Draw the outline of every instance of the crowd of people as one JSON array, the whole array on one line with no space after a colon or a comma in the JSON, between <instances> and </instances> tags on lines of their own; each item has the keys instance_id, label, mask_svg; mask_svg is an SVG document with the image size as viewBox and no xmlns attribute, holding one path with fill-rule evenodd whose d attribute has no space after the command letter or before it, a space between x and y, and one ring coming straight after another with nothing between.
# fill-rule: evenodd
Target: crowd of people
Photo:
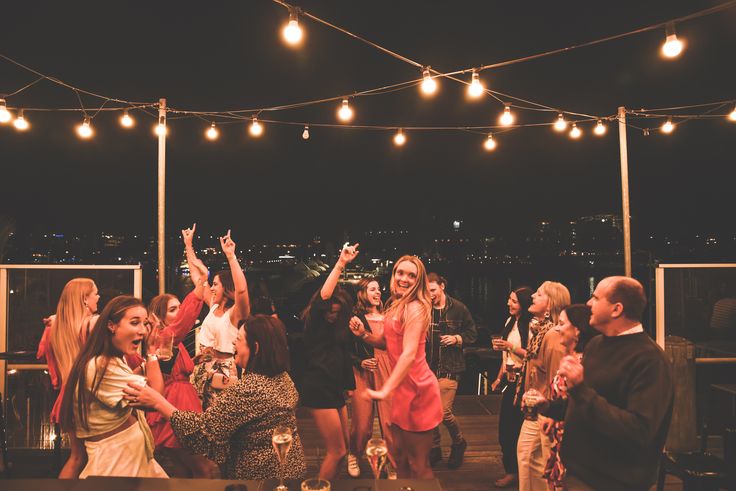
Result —
<instances>
[{"instance_id":1,"label":"crowd of people","mask_svg":"<svg viewBox=\"0 0 736 491\"><path fill-rule=\"evenodd\" d=\"M246 277L238 261L230 231L219 240L229 268L211 275L193 248L194 227L181 231L193 289L182 301L170 294L155 296L147 306L133 296L115 296L97 316L98 291L92 279L74 278L64 288L55 314L47 319L38 355L47 361L52 383L60 392L50 418L69 436L71 451L59 477L115 476L262 479L276 477L303 478L307 471L296 416L297 406L305 408L314 422L324 449L318 477L333 480L344 466L351 477L358 477L376 415L387 450L387 478L429 478L443 459L439 426L444 425L451 439L447 468L461 467L468 444L452 408L465 365L464 347L476 342L478 331L467 306L446 292L447 282L440 274L428 273L418 256L401 256L393 265L385 303L378 278L361 279L354 294L339 281L345 269L359 254L358 245L345 244L335 265L303 311L305 365L299 391L291 379L286 330L269 299L251 303ZM521 286L508 294L509 316L491 345L502 354L499 372L490 387L501 394L498 438L505 472L493 484L500 488L515 486L522 490L561 489L648 489L653 481L671 417L674 393L668 360L640 325L647 298L640 282L626 277L603 278L586 304L572 304L570 292L561 282L545 281L535 290ZM209 309L197 336L196 357L183 343L206 304ZM286 455L274 451L275 429L289 435ZM168 475L154 456L166 457Z\"/></svg>"}]
</instances>

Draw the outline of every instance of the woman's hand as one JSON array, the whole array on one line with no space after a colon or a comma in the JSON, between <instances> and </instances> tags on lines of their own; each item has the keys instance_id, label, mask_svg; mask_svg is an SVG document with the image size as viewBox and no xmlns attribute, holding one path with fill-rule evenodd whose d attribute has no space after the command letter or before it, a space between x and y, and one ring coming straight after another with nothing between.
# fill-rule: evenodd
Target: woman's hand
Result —
<instances>
[{"instance_id":1,"label":"woman's hand","mask_svg":"<svg viewBox=\"0 0 736 491\"><path fill-rule=\"evenodd\" d=\"M127 387L123 389L124 394L124 399L128 400L131 406L136 407L146 407L154 409L162 402L166 402L165 397L154 389L147 385L140 385L133 382L129 382Z\"/></svg>"},{"instance_id":2,"label":"woman's hand","mask_svg":"<svg viewBox=\"0 0 736 491\"><path fill-rule=\"evenodd\" d=\"M356 336L363 338L366 332L367 332L361 320L357 316L353 316L349 322L349 327L352 333Z\"/></svg>"},{"instance_id":3,"label":"woman's hand","mask_svg":"<svg viewBox=\"0 0 736 491\"><path fill-rule=\"evenodd\" d=\"M344 265L352 262L359 253L358 248L359 244L357 243L351 246L346 243L341 252L340 257L338 261L339 263Z\"/></svg>"},{"instance_id":4,"label":"woman's hand","mask_svg":"<svg viewBox=\"0 0 736 491\"><path fill-rule=\"evenodd\" d=\"M491 385L491 388L492 392L495 392L500 384L502 379L498 378L496 379L495 379Z\"/></svg>"},{"instance_id":5,"label":"woman's hand","mask_svg":"<svg viewBox=\"0 0 736 491\"><path fill-rule=\"evenodd\" d=\"M377 370L378 365L377 360L376 358L367 358L369 359L362 360L361 363L361 367L366 370L373 371Z\"/></svg>"},{"instance_id":6,"label":"woman's hand","mask_svg":"<svg viewBox=\"0 0 736 491\"><path fill-rule=\"evenodd\" d=\"M155 314L150 313L148 318L150 329L146 338L146 353L155 353L158 346L159 336L162 330L162 326L161 322Z\"/></svg>"},{"instance_id":7,"label":"woman's hand","mask_svg":"<svg viewBox=\"0 0 736 491\"><path fill-rule=\"evenodd\" d=\"M378 390L366 389L366 392L369 397L374 400L384 400L388 395L387 393L382 390Z\"/></svg>"},{"instance_id":8,"label":"woman's hand","mask_svg":"<svg viewBox=\"0 0 736 491\"><path fill-rule=\"evenodd\" d=\"M551 436L554 424L554 420L550 418L539 416L538 419L541 423L541 429L543 433L549 436Z\"/></svg>"},{"instance_id":9,"label":"woman's hand","mask_svg":"<svg viewBox=\"0 0 736 491\"><path fill-rule=\"evenodd\" d=\"M513 349L513 347L512 343L508 342L507 340L501 339L494 339L492 343L492 346L494 350L499 351L509 351Z\"/></svg>"},{"instance_id":10,"label":"woman's hand","mask_svg":"<svg viewBox=\"0 0 736 491\"><path fill-rule=\"evenodd\" d=\"M228 230L227 235L220 237L220 241L223 252L228 259L229 259L235 256L235 251L236 245L231 238L231 230Z\"/></svg>"},{"instance_id":11,"label":"woman's hand","mask_svg":"<svg viewBox=\"0 0 736 491\"><path fill-rule=\"evenodd\" d=\"M186 248L192 248L193 241L193 237L196 229L196 223L194 223L191 228L184 229L181 231L184 244Z\"/></svg>"}]
</instances>

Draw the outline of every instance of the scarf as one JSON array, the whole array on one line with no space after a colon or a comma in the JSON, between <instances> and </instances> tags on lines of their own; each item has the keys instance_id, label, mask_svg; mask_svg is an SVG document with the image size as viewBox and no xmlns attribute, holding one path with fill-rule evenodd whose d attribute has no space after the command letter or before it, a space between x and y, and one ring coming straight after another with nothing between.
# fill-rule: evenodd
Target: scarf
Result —
<instances>
[{"instance_id":1,"label":"scarf","mask_svg":"<svg viewBox=\"0 0 736 491\"><path fill-rule=\"evenodd\" d=\"M516 391L514 401L514 405L519 405L520 401L520 394L524 393L523 389L525 384L526 372L529 359L530 360L536 359L543 340L546 334L554 325L553 321L548 316L541 321L534 317L530 322L529 327L531 331L531 335L526 348L526 354L523 360L520 375L520 380L516 387Z\"/></svg>"},{"instance_id":2,"label":"scarf","mask_svg":"<svg viewBox=\"0 0 736 491\"><path fill-rule=\"evenodd\" d=\"M566 474L566 469L561 459L560 453L561 445L564 434L564 419L553 423L551 434L549 436L552 443L550 454L545 466L543 476L547 481L550 490L564 489L564 478ZM556 374L550 386L550 400L567 399L567 390L565 378Z\"/></svg>"}]
</instances>

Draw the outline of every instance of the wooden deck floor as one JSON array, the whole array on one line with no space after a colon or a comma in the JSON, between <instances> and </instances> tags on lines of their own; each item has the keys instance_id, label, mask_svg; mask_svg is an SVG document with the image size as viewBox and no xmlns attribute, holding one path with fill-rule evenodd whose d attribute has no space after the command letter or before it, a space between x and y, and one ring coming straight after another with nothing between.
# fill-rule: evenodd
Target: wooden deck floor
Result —
<instances>
[{"instance_id":1,"label":"wooden deck floor","mask_svg":"<svg viewBox=\"0 0 736 491\"><path fill-rule=\"evenodd\" d=\"M494 489L493 482L503 474L501 449L498 443L498 415L500 403L499 395L488 396L457 396L455 403L455 413L468 444L464 465L458 470L449 470L446 465L450 439L445 429L441 427L444 454L445 460L435 468L435 474L446 491L486 491ZM305 411L299 411L298 416L299 431L304 443L309 475L316 475L319 467L320 457L324 452L314 423ZM668 491L682 490L681 481L669 475L664 489ZM366 460L361 460L361 476L370 476L371 472ZM340 479L350 479L344 467L339 476ZM378 432L377 425L373 431Z\"/></svg>"}]
</instances>

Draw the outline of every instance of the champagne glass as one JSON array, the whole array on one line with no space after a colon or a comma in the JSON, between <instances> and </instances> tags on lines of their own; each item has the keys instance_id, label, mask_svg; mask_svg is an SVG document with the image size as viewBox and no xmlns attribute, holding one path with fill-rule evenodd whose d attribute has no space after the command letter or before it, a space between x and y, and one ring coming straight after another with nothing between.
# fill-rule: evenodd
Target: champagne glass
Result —
<instances>
[{"instance_id":1,"label":"champagne glass","mask_svg":"<svg viewBox=\"0 0 736 491\"><path fill-rule=\"evenodd\" d=\"M388 453L387 445L385 440L380 438L373 438L368 441L366 448L366 455L374 475L376 482L376 490L381 471L385 464L387 459Z\"/></svg>"},{"instance_id":2,"label":"champagne glass","mask_svg":"<svg viewBox=\"0 0 736 491\"><path fill-rule=\"evenodd\" d=\"M280 425L273 429L272 443L274 450L279 461L279 474L280 484L275 489L275 491L288 491L288 487L284 483L283 473L285 461L293 440L291 427Z\"/></svg>"},{"instance_id":3,"label":"champagne glass","mask_svg":"<svg viewBox=\"0 0 736 491\"><path fill-rule=\"evenodd\" d=\"M330 482L326 480L317 478L311 478L304 480L301 484L301 491L330 491L331 487Z\"/></svg>"}]
</instances>

